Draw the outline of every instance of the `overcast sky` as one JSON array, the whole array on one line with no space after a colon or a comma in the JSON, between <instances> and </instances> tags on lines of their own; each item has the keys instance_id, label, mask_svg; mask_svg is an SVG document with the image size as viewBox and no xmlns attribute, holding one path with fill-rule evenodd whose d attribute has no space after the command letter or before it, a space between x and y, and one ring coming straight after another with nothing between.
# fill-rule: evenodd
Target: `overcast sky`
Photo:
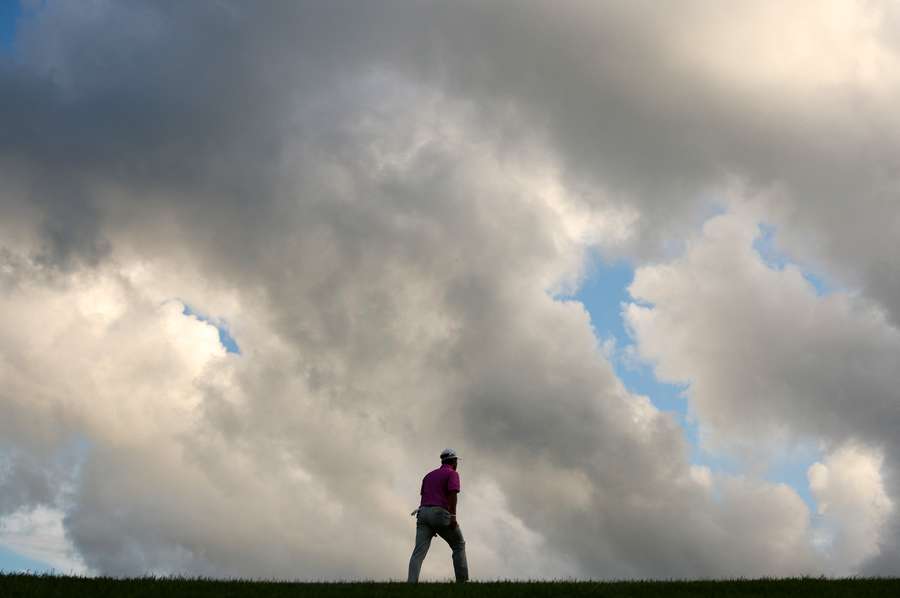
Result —
<instances>
[{"instance_id":1,"label":"overcast sky","mask_svg":"<svg viewBox=\"0 0 900 598\"><path fill-rule=\"evenodd\" d=\"M154 573L294 579L403 579L412 545L420 479L449 445L462 455L459 511L473 579L702 577L900 574L900 266L900 6L889 1L564 1L192 2L27 0L0 15L0 545L5 567L40 565L109 576ZM434 543L422 579L451 577L449 549Z\"/></svg>"}]
</instances>

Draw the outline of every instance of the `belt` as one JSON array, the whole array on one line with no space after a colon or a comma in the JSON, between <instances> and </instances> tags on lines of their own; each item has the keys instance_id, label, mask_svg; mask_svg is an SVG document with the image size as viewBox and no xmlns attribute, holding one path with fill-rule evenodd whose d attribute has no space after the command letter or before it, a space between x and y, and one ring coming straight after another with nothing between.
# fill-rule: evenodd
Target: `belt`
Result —
<instances>
[{"instance_id":1,"label":"belt","mask_svg":"<svg viewBox=\"0 0 900 598\"><path fill-rule=\"evenodd\" d=\"M421 506L417 508L412 512L409 514L412 516L416 516L420 509L430 507L435 507L443 509L448 511L450 510L440 505L421 505Z\"/></svg>"},{"instance_id":2,"label":"belt","mask_svg":"<svg viewBox=\"0 0 900 598\"><path fill-rule=\"evenodd\" d=\"M444 509L445 511L449 511L450 509L443 507L440 505L423 505L420 507L416 507L416 510L409 514L414 517L418 514L420 509L424 509L428 507L436 507L440 509Z\"/></svg>"}]
</instances>

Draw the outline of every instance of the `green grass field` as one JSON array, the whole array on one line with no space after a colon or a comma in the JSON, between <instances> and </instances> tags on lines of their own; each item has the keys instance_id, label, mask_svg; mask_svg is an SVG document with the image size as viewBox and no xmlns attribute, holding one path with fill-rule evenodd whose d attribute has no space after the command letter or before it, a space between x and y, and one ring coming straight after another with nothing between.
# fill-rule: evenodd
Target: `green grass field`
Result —
<instances>
[{"instance_id":1,"label":"green grass field","mask_svg":"<svg viewBox=\"0 0 900 598\"><path fill-rule=\"evenodd\" d=\"M179 577L119 579L0 573L0 598L35 597L146 597L153 596L178 597L254 598L283 597L433 597L456 596L479 597L561 597L600 596L612 598L676 597L739 597L744 598L769 596L826 598L874 596L887 598L900 596L900 578L861 578L839 579L807 578L705 581L537 582L473 582L462 585L451 583L424 583L414 586L396 582L311 583L251 581L228 581Z\"/></svg>"}]
</instances>

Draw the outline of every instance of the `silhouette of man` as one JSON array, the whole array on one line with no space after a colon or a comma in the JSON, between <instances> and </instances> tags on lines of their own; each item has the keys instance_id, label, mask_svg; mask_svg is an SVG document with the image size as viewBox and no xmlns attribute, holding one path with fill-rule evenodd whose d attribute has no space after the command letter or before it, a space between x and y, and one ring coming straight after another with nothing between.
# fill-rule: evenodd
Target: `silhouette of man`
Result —
<instances>
[{"instance_id":1,"label":"silhouette of man","mask_svg":"<svg viewBox=\"0 0 900 598\"><path fill-rule=\"evenodd\" d=\"M457 468L459 458L453 449L446 449L440 453L441 467L426 474L422 482L420 507L410 514L417 516L415 547L409 562L408 583L417 583L423 561L430 547L432 537L439 535L451 546L453 565L457 582L468 582L468 571L464 539L456 519L457 494L460 490L460 480Z\"/></svg>"}]
</instances>

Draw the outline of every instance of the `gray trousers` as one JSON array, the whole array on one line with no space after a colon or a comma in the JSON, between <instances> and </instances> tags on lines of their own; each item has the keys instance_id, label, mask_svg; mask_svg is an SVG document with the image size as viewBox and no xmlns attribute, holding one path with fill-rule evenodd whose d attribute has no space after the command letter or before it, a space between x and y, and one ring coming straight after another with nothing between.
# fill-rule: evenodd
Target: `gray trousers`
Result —
<instances>
[{"instance_id":1,"label":"gray trousers","mask_svg":"<svg viewBox=\"0 0 900 598\"><path fill-rule=\"evenodd\" d=\"M440 507L421 507L417 515L416 536L415 546L409 562L408 583L417 583L423 561L430 547L432 538L436 535L440 535L449 545L452 550L452 558L457 583L468 581L468 570L465 549L465 541L458 525L454 528L449 527L451 520L449 511Z\"/></svg>"}]
</instances>

